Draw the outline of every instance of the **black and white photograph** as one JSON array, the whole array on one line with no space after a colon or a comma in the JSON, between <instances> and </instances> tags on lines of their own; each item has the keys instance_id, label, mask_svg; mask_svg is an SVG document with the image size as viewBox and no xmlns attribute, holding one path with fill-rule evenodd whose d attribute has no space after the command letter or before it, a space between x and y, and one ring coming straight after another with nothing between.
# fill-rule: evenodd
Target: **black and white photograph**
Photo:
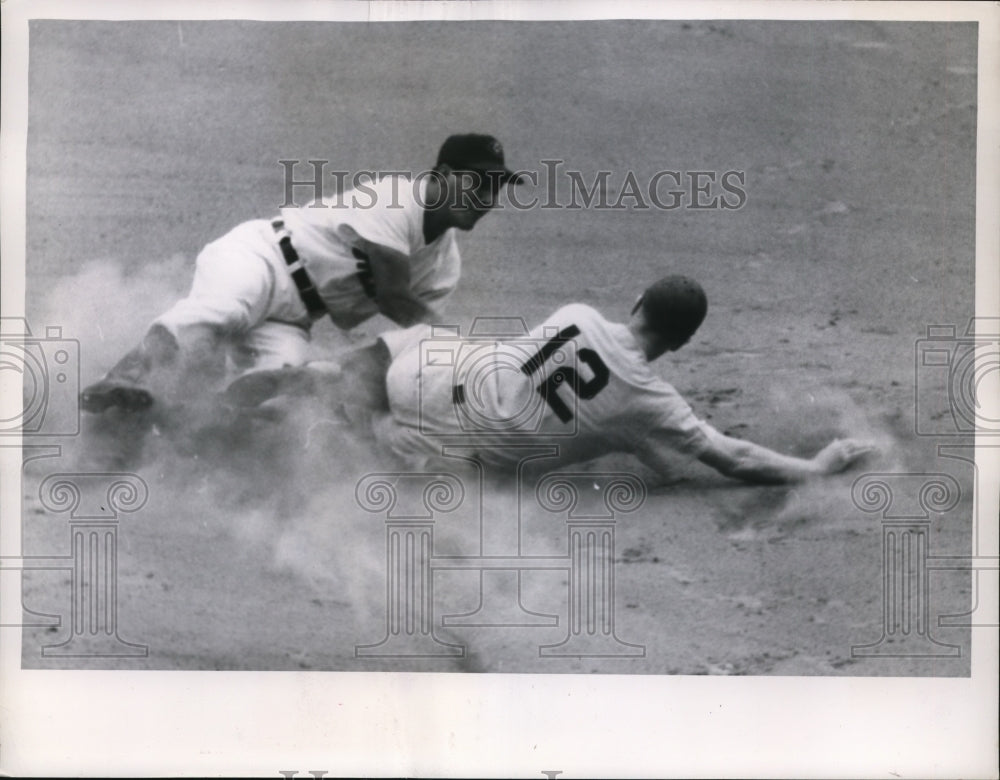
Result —
<instances>
[{"instance_id":1,"label":"black and white photograph","mask_svg":"<svg viewBox=\"0 0 1000 780\"><path fill-rule=\"evenodd\" d=\"M213 12L5 3L3 242L1 621L5 685L163 686L166 699L224 698L238 720L274 696L305 696L289 709L306 724L283 754L277 728L228 758L221 744L155 762L119 744L75 772L551 776L996 776L997 487L1000 458L1000 311L997 306L996 167L997 7L987 4L867 4L802 3L785 19L766 4L646 7L471 3L230 4ZM579 725L569 738L584 742L642 716L643 758L596 746L532 756L530 737L513 752L454 744L465 709L517 721L547 687L584 689L577 715L623 720L619 726ZM738 703L716 720L730 730L798 685L830 700L837 717L790 698L780 717L820 716L825 724L779 763L781 739L760 755L745 741L726 756L660 754L656 717L674 724L669 743L684 747L678 712L656 714L674 690L709 730L707 690ZM990 698L969 707L983 733L956 735L939 724L964 705L943 703L920 722L956 742L894 750L872 737L873 763L829 747L829 730L935 688L973 683ZM60 750L31 762L15 742L0 768L26 775L73 766ZM417 747L427 723L438 706L458 722ZM831 752L808 760L795 751L821 743Z\"/></svg>"}]
</instances>

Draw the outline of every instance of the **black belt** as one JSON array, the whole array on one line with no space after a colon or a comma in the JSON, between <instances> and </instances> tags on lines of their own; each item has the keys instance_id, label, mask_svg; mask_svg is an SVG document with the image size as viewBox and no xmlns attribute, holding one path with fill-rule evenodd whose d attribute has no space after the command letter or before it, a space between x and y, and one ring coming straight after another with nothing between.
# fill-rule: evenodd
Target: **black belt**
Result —
<instances>
[{"instance_id":1,"label":"black belt","mask_svg":"<svg viewBox=\"0 0 1000 780\"><path fill-rule=\"evenodd\" d=\"M275 219L270 223L279 238L278 243L293 280L298 290L300 297L311 317L326 314L328 310L306 270L298 254L292 244L290 235L281 219Z\"/></svg>"}]
</instances>

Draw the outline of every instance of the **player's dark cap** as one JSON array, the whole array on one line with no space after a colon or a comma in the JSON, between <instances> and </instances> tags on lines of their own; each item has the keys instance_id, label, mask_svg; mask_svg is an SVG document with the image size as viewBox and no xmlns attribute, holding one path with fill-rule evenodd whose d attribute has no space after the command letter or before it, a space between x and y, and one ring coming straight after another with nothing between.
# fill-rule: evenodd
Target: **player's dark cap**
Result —
<instances>
[{"instance_id":1,"label":"player's dark cap","mask_svg":"<svg viewBox=\"0 0 1000 780\"><path fill-rule=\"evenodd\" d=\"M494 136L481 134L462 134L449 136L440 149L436 165L446 165L455 170L476 172L488 177L495 187L509 182L515 184L521 183L522 177L505 166L503 146Z\"/></svg>"},{"instance_id":2,"label":"player's dark cap","mask_svg":"<svg viewBox=\"0 0 1000 780\"><path fill-rule=\"evenodd\" d=\"M697 281L683 275L669 275L651 285L644 291L633 312L641 306L646 322L657 332L665 336L671 341L679 345L686 343L702 324L707 312L707 298L703 289Z\"/></svg>"}]
</instances>

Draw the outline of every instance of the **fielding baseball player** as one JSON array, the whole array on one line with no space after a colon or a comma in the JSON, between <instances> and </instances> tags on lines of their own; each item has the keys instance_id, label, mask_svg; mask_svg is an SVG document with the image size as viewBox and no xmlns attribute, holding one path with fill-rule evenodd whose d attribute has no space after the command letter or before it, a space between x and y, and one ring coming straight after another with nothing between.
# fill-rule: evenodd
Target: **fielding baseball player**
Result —
<instances>
[{"instance_id":1,"label":"fielding baseball player","mask_svg":"<svg viewBox=\"0 0 1000 780\"><path fill-rule=\"evenodd\" d=\"M377 437L411 464L442 454L442 443L473 442L483 460L501 462L522 457L522 451L510 446L521 435L559 445L559 459L567 464L615 452L629 452L654 470L667 471L669 454L682 453L697 458L726 476L754 483L786 483L844 470L874 447L854 440L836 440L810 459L787 456L749 442L728 437L698 418L676 390L652 371L651 361L686 344L708 312L706 297L699 283L682 276L669 276L650 286L637 301L628 324L611 323L590 307L576 302L558 310L524 339L506 341L444 340L431 336L431 328L422 326L382 335L392 359L386 377L390 413L376 422Z\"/></svg>"},{"instance_id":2,"label":"fielding baseball player","mask_svg":"<svg viewBox=\"0 0 1000 780\"><path fill-rule=\"evenodd\" d=\"M119 362L103 379L81 392L81 408L92 413L114 408L128 412L151 408L155 394L168 398L189 392L185 378L197 374L200 389L224 377L226 366L237 373L305 364L312 324L327 315L340 329L349 330L379 312L403 327L439 320L434 307L455 289L461 271L455 229L469 231L496 202L501 186L519 180L505 165L502 145L492 136L471 134L450 136L442 146L432 176L386 176L346 193L338 204L283 208L278 218L247 221L205 247L198 257L190 294L154 321L141 345Z\"/></svg>"}]
</instances>

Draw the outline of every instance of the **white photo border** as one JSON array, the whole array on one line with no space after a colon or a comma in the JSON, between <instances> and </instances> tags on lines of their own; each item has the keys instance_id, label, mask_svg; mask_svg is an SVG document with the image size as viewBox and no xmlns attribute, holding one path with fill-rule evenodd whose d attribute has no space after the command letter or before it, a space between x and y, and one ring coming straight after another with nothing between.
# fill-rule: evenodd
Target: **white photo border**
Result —
<instances>
[{"instance_id":1,"label":"white photo border","mask_svg":"<svg viewBox=\"0 0 1000 780\"><path fill-rule=\"evenodd\" d=\"M2 749L0 771L17 775L58 774L280 775L282 770L329 771L329 775L458 776L573 776L914 777L996 777L997 634L974 629L971 679L717 677L236 672L31 671L21 669L19 630L5 628L0 651ZM769 2L652 3L552 2L162 2L7 0L3 3L2 308L5 316L18 316L24 309L28 19L210 19L403 21L418 20L658 18L939 20L979 22L976 311L978 316L997 316L999 238L994 215L1000 213L997 100L1000 90L1000 8L995 3ZM0 545L11 550L20 511L19 457L4 451ZM991 532L986 545L996 556L997 495L977 512ZM995 452L977 461L982 473L1000 473ZM0 594L6 608L21 603L16 585Z\"/></svg>"}]
</instances>

